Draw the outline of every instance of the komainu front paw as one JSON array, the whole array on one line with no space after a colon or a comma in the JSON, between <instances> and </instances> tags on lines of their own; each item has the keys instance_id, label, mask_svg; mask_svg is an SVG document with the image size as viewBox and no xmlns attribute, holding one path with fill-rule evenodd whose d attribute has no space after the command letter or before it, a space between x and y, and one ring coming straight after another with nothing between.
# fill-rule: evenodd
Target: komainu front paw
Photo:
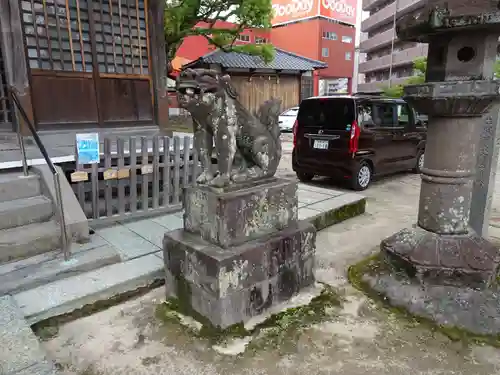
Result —
<instances>
[{"instance_id":1,"label":"komainu front paw","mask_svg":"<svg viewBox=\"0 0 500 375\"><path fill-rule=\"evenodd\" d=\"M231 180L236 183L240 183L246 181L248 178L248 173L238 171L240 172L233 173L231 176Z\"/></svg>"},{"instance_id":2,"label":"komainu front paw","mask_svg":"<svg viewBox=\"0 0 500 375\"><path fill-rule=\"evenodd\" d=\"M210 172L206 171L203 171L199 176L196 181L199 184L206 184L213 180L214 178L214 174Z\"/></svg>"},{"instance_id":3,"label":"komainu front paw","mask_svg":"<svg viewBox=\"0 0 500 375\"><path fill-rule=\"evenodd\" d=\"M230 181L230 178L228 174L219 174L218 176L211 180L208 184L211 186L221 188L226 186L229 185Z\"/></svg>"}]
</instances>

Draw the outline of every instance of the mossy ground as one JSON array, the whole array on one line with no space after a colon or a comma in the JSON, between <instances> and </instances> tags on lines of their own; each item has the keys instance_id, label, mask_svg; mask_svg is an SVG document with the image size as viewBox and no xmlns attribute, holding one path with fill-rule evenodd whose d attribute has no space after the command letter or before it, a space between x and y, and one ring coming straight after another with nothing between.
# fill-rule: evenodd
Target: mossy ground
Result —
<instances>
[{"instance_id":1,"label":"mossy ground","mask_svg":"<svg viewBox=\"0 0 500 375\"><path fill-rule=\"evenodd\" d=\"M68 322L94 314L129 300L143 295L154 289L164 285L165 281L164 279L158 279L150 284L132 291L116 295L106 300L87 305L70 313L61 315L38 322L31 327L40 340L48 340L58 335L60 325Z\"/></svg>"},{"instance_id":2,"label":"mossy ground","mask_svg":"<svg viewBox=\"0 0 500 375\"><path fill-rule=\"evenodd\" d=\"M192 330L190 334L206 339L212 344L220 343L228 339L252 336L254 339L249 346L250 349L256 350L263 347L284 347L288 343L294 343L304 328L316 323L328 320L335 308L341 307L343 299L338 292L328 285L323 284L323 290L317 297L313 298L309 304L288 309L271 316L263 322L250 330L245 329L243 323L234 325L225 329L215 327L209 322L191 309L186 310L186 306L177 299L171 299L157 307L156 316L160 321L180 323L180 314L184 315L188 314L203 325L200 331Z\"/></svg>"},{"instance_id":3,"label":"mossy ground","mask_svg":"<svg viewBox=\"0 0 500 375\"><path fill-rule=\"evenodd\" d=\"M352 285L373 300L380 306L412 326L422 325L433 331L437 331L443 334L453 341L462 341L465 345L472 344L485 344L500 348L500 336L477 335L457 327L440 325L429 319L413 315L403 308L390 305L386 297L381 293L372 289L367 282L362 279L364 275L375 275L387 272L393 272L383 259L381 254L371 256L348 268L348 279Z\"/></svg>"}]
</instances>

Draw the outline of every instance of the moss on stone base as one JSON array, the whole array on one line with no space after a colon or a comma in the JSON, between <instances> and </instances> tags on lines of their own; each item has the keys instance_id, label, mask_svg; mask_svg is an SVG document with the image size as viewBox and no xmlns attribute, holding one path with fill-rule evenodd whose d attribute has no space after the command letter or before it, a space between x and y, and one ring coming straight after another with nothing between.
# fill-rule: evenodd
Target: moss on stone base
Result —
<instances>
[{"instance_id":1,"label":"moss on stone base","mask_svg":"<svg viewBox=\"0 0 500 375\"><path fill-rule=\"evenodd\" d=\"M341 207L327 211L317 216L312 219L312 223L318 231L335 224L362 214L365 212L366 203L366 199L361 199L359 201L345 205Z\"/></svg>"},{"instance_id":2,"label":"moss on stone base","mask_svg":"<svg viewBox=\"0 0 500 375\"><path fill-rule=\"evenodd\" d=\"M413 326L422 325L428 329L439 332L443 334L453 341L461 341L467 344L471 343L478 344L485 344L500 348L500 336L478 335L457 327L451 326L443 326L427 318L413 315L404 308L391 305L385 295L373 289L367 282L363 280L363 275L370 275L375 276L382 273L391 271L389 266L384 260L382 254L378 254L371 256L348 268L348 277L349 281L354 287L362 292L381 306L397 316L407 323Z\"/></svg>"},{"instance_id":3,"label":"moss on stone base","mask_svg":"<svg viewBox=\"0 0 500 375\"><path fill-rule=\"evenodd\" d=\"M308 325L325 320L328 316L329 310L334 307L340 307L342 303L342 299L336 291L328 285L324 285L324 288L318 297L313 298L309 304L285 310L277 314L271 316L263 322L250 330L246 330L243 323L236 324L225 329L214 326L205 318L192 309L189 305L183 302L187 298L177 299L170 299L157 307L156 317L162 321L180 323L180 319L179 314L190 316L200 323L203 327L198 331L191 331L194 335L208 339L212 343L219 343L225 339L232 338L252 336L256 336L263 332L264 333L258 342L251 345L254 348L261 346L277 345L286 340L292 341L300 334L300 330Z\"/></svg>"},{"instance_id":4,"label":"moss on stone base","mask_svg":"<svg viewBox=\"0 0 500 375\"><path fill-rule=\"evenodd\" d=\"M343 299L331 286L324 284L324 288L320 295L312 299L310 304L288 309L278 314L273 315L254 329L251 334L257 335L261 332L264 332L257 339L249 345L249 349L255 349L267 347L280 347L284 350L283 343L289 343L294 347L303 329L313 324L320 323L329 319L332 315L332 309L342 307Z\"/></svg>"}]
</instances>

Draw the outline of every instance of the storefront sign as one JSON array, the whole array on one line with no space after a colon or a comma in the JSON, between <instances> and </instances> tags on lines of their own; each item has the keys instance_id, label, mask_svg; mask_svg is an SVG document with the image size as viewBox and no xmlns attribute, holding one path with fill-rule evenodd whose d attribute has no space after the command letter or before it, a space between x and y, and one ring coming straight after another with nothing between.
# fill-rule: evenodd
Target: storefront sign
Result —
<instances>
[{"instance_id":1,"label":"storefront sign","mask_svg":"<svg viewBox=\"0 0 500 375\"><path fill-rule=\"evenodd\" d=\"M272 0L272 5L273 11L272 26L291 22L303 19L312 17L317 15L317 0Z\"/></svg>"},{"instance_id":2,"label":"storefront sign","mask_svg":"<svg viewBox=\"0 0 500 375\"><path fill-rule=\"evenodd\" d=\"M318 16L322 16L334 20L349 24L355 25L357 13L357 0L272 0L273 15L272 22L273 26L284 24Z\"/></svg>"}]
</instances>

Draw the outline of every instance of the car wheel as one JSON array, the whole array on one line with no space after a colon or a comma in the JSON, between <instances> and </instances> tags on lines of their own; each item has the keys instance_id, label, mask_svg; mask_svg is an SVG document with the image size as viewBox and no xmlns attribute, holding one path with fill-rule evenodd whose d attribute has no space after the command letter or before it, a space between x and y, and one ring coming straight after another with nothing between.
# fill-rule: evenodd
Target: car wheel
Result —
<instances>
[{"instance_id":1,"label":"car wheel","mask_svg":"<svg viewBox=\"0 0 500 375\"><path fill-rule=\"evenodd\" d=\"M314 175L312 174L302 172L298 172L296 173L298 178L301 182L310 182L314 177Z\"/></svg>"},{"instance_id":2,"label":"car wheel","mask_svg":"<svg viewBox=\"0 0 500 375\"><path fill-rule=\"evenodd\" d=\"M424 155L425 157L424 151L420 151L417 155L417 159L415 167L413 168L413 172L419 174L420 174L422 169L424 165Z\"/></svg>"},{"instance_id":3,"label":"car wheel","mask_svg":"<svg viewBox=\"0 0 500 375\"><path fill-rule=\"evenodd\" d=\"M372 180L372 170L369 164L365 162L361 162L356 169L353 174L352 179L352 186L353 190L360 191L365 190L370 184Z\"/></svg>"}]
</instances>

